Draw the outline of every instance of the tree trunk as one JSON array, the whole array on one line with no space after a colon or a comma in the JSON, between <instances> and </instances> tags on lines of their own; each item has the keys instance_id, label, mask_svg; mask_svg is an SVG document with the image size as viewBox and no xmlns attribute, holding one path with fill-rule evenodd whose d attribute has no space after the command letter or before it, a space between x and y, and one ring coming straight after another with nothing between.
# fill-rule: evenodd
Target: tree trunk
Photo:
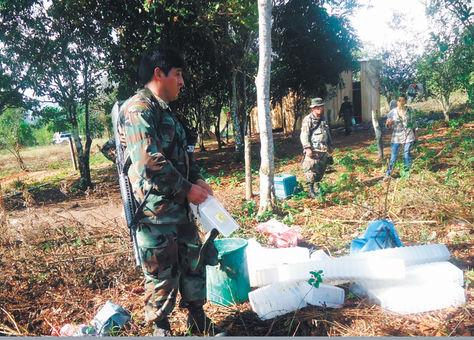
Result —
<instances>
[{"instance_id":1,"label":"tree trunk","mask_svg":"<svg viewBox=\"0 0 474 340\"><path fill-rule=\"evenodd\" d=\"M439 101L442 107L445 123L449 123L450 118L449 117L450 104L449 99L449 94L447 95L440 95L440 97Z\"/></svg>"},{"instance_id":2,"label":"tree trunk","mask_svg":"<svg viewBox=\"0 0 474 340\"><path fill-rule=\"evenodd\" d=\"M252 190L252 182L251 161L251 139L249 135L250 134L246 134L244 138L244 142L245 166L245 176L246 200L250 200L251 199L253 195Z\"/></svg>"},{"instance_id":3,"label":"tree trunk","mask_svg":"<svg viewBox=\"0 0 474 340\"><path fill-rule=\"evenodd\" d=\"M70 118L72 134L73 138L77 156L80 175L80 179L79 186L82 190L91 187L91 178L89 164L89 156L85 157L85 151L83 148L82 142L79 135L79 128L77 120L77 109L76 104L72 103L68 105L68 109Z\"/></svg>"},{"instance_id":4,"label":"tree trunk","mask_svg":"<svg viewBox=\"0 0 474 340\"><path fill-rule=\"evenodd\" d=\"M384 161L383 160L383 138L382 131L380 127L378 114L373 109L372 111L372 122L375 134L375 139L378 151L378 157L380 162Z\"/></svg>"},{"instance_id":5,"label":"tree trunk","mask_svg":"<svg viewBox=\"0 0 474 340\"><path fill-rule=\"evenodd\" d=\"M219 104L220 105L216 105L217 116L217 120L215 126L215 135L218 147L218 150L221 150L222 146L222 143L220 131L220 122L222 106Z\"/></svg>"},{"instance_id":6,"label":"tree trunk","mask_svg":"<svg viewBox=\"0 0 474 340\"><path fill-rule=\"evenodd\" d=\"M238 155L241 155L243 150L243 146L241 133L241 129L237 109L238 111L237 92L237 83L236 85L237 72L235 69L232 73L232 92L231 107L231 111L233 126L233 131L235 143L235 149Z\"/></svg>"},{"instance_id":7,"label":"tree trunk","mask_svg":"<svg viewBox=\"0 0 474 340\"><path fill-rule=\"evenodd\" d=\"M84 68L84 100L85 112L84 110L85 118L85 132L86 142L83 155L81 159L83 163L84 170L81 174L81 178L84 183L84 187L88 188L92 186L91 176L90 171L90 151L92 143L91 133L90 128L90 111L89 106L90 102L89 93L89 62L86 60Z\"/></svg>"},{"instance_id":8,"label":"tree trunk","mask_svg":"<svg viewBox=\"0 0 474 340\"><path fill-rule=\"evenodd\" d=\"M252 189L252 183L251 160L251 145L250 122L250 114L247 114L246 110L247 110L246 80L246 79L244 74L242 79L243 85L243 106L245 114L244 135L244 154L245 176L246 200L250 200L253 196Z\"/></svg>"},{"instance_id":9,"label":"tree trunk","mask_svg":"<svg viewBox=\"0 0 474 340\"><path fill-rule=\"evenodd\" d=\"M11 147L13 148L7 147L7 149L15 158L16 159L21 170L25 171L29 171L28 170L21 156L19 147Z\"/></svg>"},{"instance_id":10,"label":"tree trunk","mask_svg":"<svg viewBox=\"0 0 474 340\"><path fill-rule=\"evenodd\" d=\"M272 4L271 0L258 0L259 26L259 64L258 73L256 79L257 97L258 119L260 134L261 149L260 152L261 157L260 174L260 195L259 214L273 209L274 201L274 188L273 184L274 170L274 151L272 129L270 109L270 82L271 60L271 16Z\"/></svg>"}]
</instances>

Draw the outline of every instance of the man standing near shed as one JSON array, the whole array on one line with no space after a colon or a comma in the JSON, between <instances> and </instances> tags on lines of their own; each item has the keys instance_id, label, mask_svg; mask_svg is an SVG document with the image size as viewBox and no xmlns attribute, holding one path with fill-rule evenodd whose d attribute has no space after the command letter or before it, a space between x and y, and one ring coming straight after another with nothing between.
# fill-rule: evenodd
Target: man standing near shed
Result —
<instances>
[{"instance_id":1,"label":"man standing near shed","mask_svg":"<svg viewBox=\"0 0 474 340\"><path fill-rule=\"evenodd\" d=\"M134 195L139 203L145 202L137 230L137 243L145 278L145 319L154 325L154 336L171 336L171 329L168 316L174 308L178 292L181 294L180 306L188 309L188 329L195 334L209 334L211 323L204 313L203 306L206 301L206 287L205 264L213 264L211 259L196 268L202 243L196 226L190 214L188 203L201 204L212 192L211 188L200 176L198 167L189 151L185 129L169 106L170 102L175 101L184 85L183 74L184 60L176 51L169 49L157 49L143 56L139 66L139 78L144 87L121 106L118 129L131 160L131 165L128 172Z\"/></svg>"},{"instance_id":2,"label":"man standing near shed","mask_svg":"<svg viewBox=\"0 0 474 340\"><path fill-rule=\"evenodd\" d=\"M353 110L353 108L352 104L349 100L349 96L344 96L343 100L344 100L342 104L341 105L339 112L339 118L342 118L344 122L345 132L346 135L349 135L352 131Z\"/></svg>"},{"instance_id":3,"label":"man standing near shed","mask_svg":"<svg viewBox=\"0 0 474 340\"><path fill-rule=\"evenodd\" d=\"M324 101L320 98L313 98L310 105L311 111L303 120L300 138L304 154L304 159L302 164L302 168L305 175L308 192L311 199L316 197L314 187L315 182L319 188L319 183L322 179L326 170L329 155L332 151L332 140L329 127L324 118Z\"/></svg>"}]
</instances>

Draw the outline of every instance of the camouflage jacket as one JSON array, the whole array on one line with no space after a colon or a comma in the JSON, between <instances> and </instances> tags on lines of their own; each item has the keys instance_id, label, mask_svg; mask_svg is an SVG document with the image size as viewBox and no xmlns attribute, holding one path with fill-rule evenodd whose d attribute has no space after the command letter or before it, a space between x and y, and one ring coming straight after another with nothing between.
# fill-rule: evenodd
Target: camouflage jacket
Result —
<instances>
[{"instance_id":1,"label":"camouflage jacket","mask_svg":"<svg viewBox=\"0 0 474 340\"><path fill-rule=\"evenodd\" d=\"M303 119L300 137L301 142L303 149L308 148L312 148L312 150L326 152L332 149L332 138L330 133L330 129L326 121L317 119L310 113Z\"/></svg>"},{"instance_id":2,"label":"camouflage jacket","mask_svg":"<svg viewBox=\"0 0 474 340\"><path fill-rule=\"evenodd\" d=\"M193 183L200 179L199 169L193 158L191 153L187 152L187 139L185 129L166 103L160 99L155 97L149 89L145 88L139 91L121 106L118 125L118 131L132 162L128 174L135 197L139 203L143 200L147 192L151 190L143 210L144 217L140 220L145 223L162 224L172 224L185 223L189 221L187 195Z\"/></svg>"}]
</instances>

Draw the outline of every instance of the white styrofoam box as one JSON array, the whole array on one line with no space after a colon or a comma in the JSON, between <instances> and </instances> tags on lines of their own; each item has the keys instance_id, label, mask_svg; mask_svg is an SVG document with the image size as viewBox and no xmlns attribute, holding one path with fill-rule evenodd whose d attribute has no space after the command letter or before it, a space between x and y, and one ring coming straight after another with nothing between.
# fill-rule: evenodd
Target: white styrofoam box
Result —
<instances>
[{"instance_id":1,"label":"white styrofoam box","mask_svg":"<svg viewBox=\"0 0 474 340\"><path fill-rule=\"evenodd\" d=\"M463 271L451 263L446 261L444 262L436 262L406 267L406 278L402 280L389 280L385 281L363 280L358 282L363 289L374 289L392 286L403 285L407 283L418 283L422 284L432 282L436 282L439 284L455 284L460 286L464 286L464 278Z\"/></svg>"},{"instance_id":2,"label":"white styrofoam box","mask_svg":"<svg viewBox=\"0 0 474 340\"><path fill-rule=\"evenodd\" d=\"M405 261L405 265L409 266L433 262L447 261L450 257L450 252L444 244L432 244L428 245L423 245L404 247L392 248L356 253L343 257L346 258L351 258L355 259L360 258L383 258L400 259Z\"/></svg>"},{"instance_id":3,"label":"white styrofoam box","mask_svg":"<svg viewBox=\"0 0 474 340\"><path fill-rule=\"evenodd\" d=\"M368 297L383 308L401 314L408 314L426 312L437 310L445 308L459 306L465 304L465 293L463 288L456 284L439 284L435 281L430 283L422 284L417 283L367 290Z\"/></svg>"},{"instance_id":4,"label":"white styrofoam box","mask_svg":"<svg viewBox=\"0 0 474 340\"><path fill-rule=\"evenodd\" d=\"M257 289L249 293L249 299L252 310L258 315L260 319L265 320L271 319L277 316L286 314L305 307L309 304L317 306L322 306L334 308L342 307L344 300L344 290L338 287L322 284L317 288L311 286L306 282L287 282L285 283L277 283Z\"/></svg>"}]
</instances>

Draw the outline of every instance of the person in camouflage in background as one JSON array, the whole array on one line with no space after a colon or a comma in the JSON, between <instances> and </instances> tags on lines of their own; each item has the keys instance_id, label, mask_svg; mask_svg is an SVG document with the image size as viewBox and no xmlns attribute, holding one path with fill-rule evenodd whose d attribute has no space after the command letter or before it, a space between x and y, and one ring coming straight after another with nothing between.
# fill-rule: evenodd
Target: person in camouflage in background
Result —
<instances>
[{"instance_id":1,"label":"person in camouflage in background","mask_svg":"<svg viewBox=\"0 0 474 340\"><path fill-rule=\"evenodd\" d=\"M118 130L132 163L128 172L134 195L138 202L146 201L137 231L137 242L145 278L145 319L154 324L154 336L170 336L171 332L168 316L175 306L178 290L181 296L180 306L188 309L188 329L192 332L202 334L210 331L211 322L204 313L203 306L206 301L206 287L205 264L213 264L211 260L195 269L202 245L194 219L190 216L189 202L200 205L212 192L210 187L200 176L198 167L189 151L185 129L168 104L176 99L184 85L183 74L184 60L176 51L169 49L158 49L143 56L139 68L139 77L144 87L122 105L120 111Z\"/></svg>"},{"instance_id":2,"label":"person in camouflage in background","mask_svg":"<svg viewBox=\"0 0 474 340\"><path fill-rule=\"evenodd\" d=\"M302 163L302 168L304 172L309 195L311 198L315 198L314 183L319 184L326 170L328 163L329 153L332 153L332 138L330 133L330 129L327 123L324 119L324 101L320 98L312 98L310 106L311 112L303 119L300 138L304 153L304 159Z\"/></svg>"}]
</instances>

